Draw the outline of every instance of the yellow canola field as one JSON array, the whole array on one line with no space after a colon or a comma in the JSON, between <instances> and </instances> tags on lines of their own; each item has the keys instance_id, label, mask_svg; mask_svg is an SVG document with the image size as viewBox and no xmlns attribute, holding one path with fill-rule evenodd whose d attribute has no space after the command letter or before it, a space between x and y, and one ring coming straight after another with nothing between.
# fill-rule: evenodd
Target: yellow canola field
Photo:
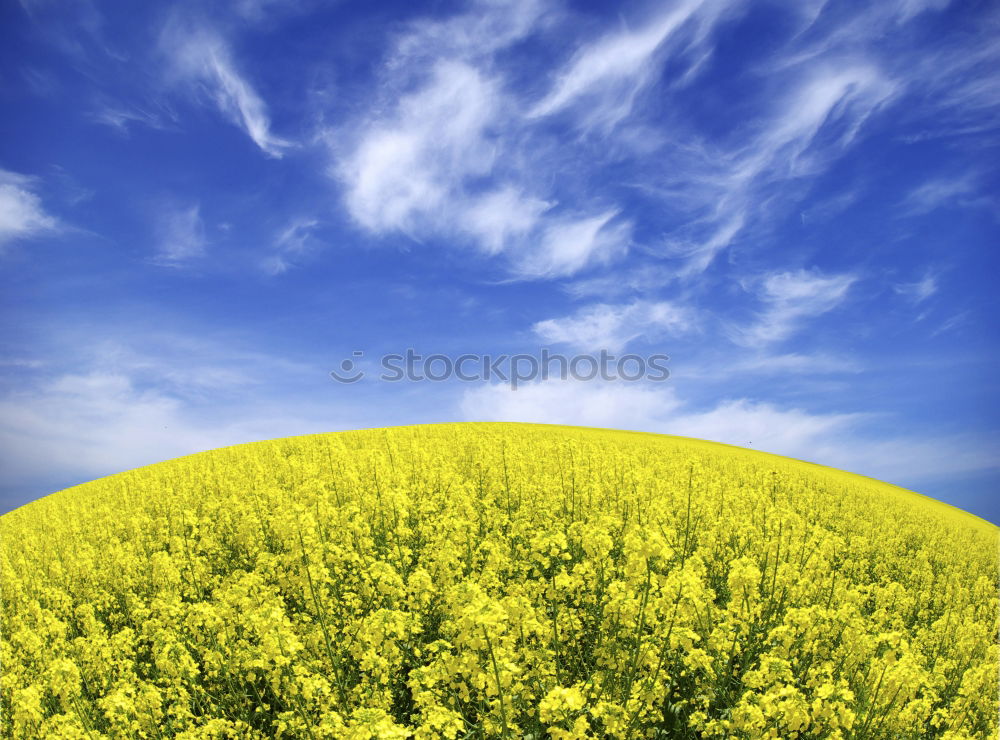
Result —
<instances>
[{"instance_id":1,"label":"yellow canola field","mask_svg":"<svg viewBox=\"0 0 1000 740\"><path fill-rule=\"evenodd\" d=\"M998 529L964 512L876 481L793 460L690 439L593 429L493 423L429 425L289 438L216 450L141 468L62 491L0 517L3 576L0 735L17 738L668 738L993 738L997 736Z\"/></svg>"}]
</instances>

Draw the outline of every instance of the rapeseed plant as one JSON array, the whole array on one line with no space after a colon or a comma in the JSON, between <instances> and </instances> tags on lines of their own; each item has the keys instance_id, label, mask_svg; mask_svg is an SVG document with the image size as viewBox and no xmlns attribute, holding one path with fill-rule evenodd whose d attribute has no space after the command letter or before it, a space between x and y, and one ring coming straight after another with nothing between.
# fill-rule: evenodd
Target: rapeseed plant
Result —
<instances>
[{"instance_id":1,"label":"rapeseed plant","mask_svg":"<svg viewBox=\"0 0 1000 740\"><path fill-rule=\"evenodd\" d=\"M217 450L134 470L60 492L0 517L3 581L0 698L0 734L17 738L556 738L828 738L842 740L991 738L997 736L998 529L958 510L876 481L788 459L695 440L612 431L511 424L450 424L289 438Z\"/></svg>"}]
</instances>

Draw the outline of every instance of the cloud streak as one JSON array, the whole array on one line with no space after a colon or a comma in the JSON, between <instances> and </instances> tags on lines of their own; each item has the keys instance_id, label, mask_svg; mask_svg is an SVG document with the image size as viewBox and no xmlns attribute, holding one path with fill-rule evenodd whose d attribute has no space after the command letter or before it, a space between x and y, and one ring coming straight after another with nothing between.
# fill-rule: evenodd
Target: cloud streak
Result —
<instances>
[{"instance_id":1,"label":"cloud streak","mask_svg":"<svg viewBox=\"0 0 1000 740\"><path fill-rule=\"evenodd\" d=\"M785 340L798 330L804 320L821 315L837 307L845 298L850 287L857 279L852 275L838 275L826 276L805 271L775 273L768 275L760 281L758 293L765 306L752 324L736 329L733 338L737 343L747 346L762 346Z\"/></svg>"},{"instance_id":2,"label":"cloud streak","mask_svg":"<svg viewBox=\"0 0 1000 740\"><path fill-rule=\"evenodd\" d=\"M939 290L938 277L935 273L928 273L920 280L909 283L898 283L893 285L893 289L896 293L909 299L915 304L920 304L935 294Z\"/></svg>"},{"instance_id":3,"label":"cloud streak","mask_svg":"<svg viewBox=\"0 0 1000 740\"><path fill-rule=\"evenodd\" d=\"M200 206L195 204L184 207L165 207L158 217L157 231L158 235L158 249L155 261L161 265L178 267L204 255L207 245L204 225L200 213Z\"/></svg>"},{"instance_id":4,"label":"cloud streak","mask_svg":"<svg viewBox=\"0 0 1000 740\"><path fill-rule=\"evenodd\" d=\"M231 122L242 129L264 153L273 158L280 158L292 143L273 134L267 106L252 86L239 71L228 45L220 35L207 27L184 25L175 18L165 27L161 36L161 48L169 61L172 74L177 82L191 86L194 93L207 98Z\"/></svg>"},{"instance_id":5,"label":"cloud streak","mask_svg":"<svg viewBox=\"0 0 1000 740\"><path fill-rule=\"evenodd\" d=\"M313 232L319 224L318 220L314 218L299 217L291 220L289 224L276 235L272 248L272 254L264 259L261 266L266 273L272 275L279 275L285 273L295 264L296 260L306 253L310 247L310 243L314 241Z\"/></svg>"},{"instance_id":6,"label":"cloud streak","mask_svg":"<svg viewBox=\"0 0 1000 740\"><path fill-rule=\"evenodd\" d=\"M527 37L544 38L552 28L574 28L571 14L543 14L535 2L478 3L477 12L414 24L394 45L369 114L333 133L335 168L349 212L363 229L382 236L402 233L420 241L471 241L482 254L507 257L515 278L560 278L614 262L636 245L636 218L616 181L593 177L603 167L625 172L630 186L646 194L668 216L660 225L661 236L642 246L670 265L678 279L692 281L715 264L721 254L739 241L755 248L766 242L777 218L792 208L841 157L865 138L880 115L939 83L920 79L913 66L881 51L874 41L893 29L910 28L939 5L916 2L891 3L848 16L821 3L801 15L802 31L778 42L766 56L748 63L742 73L755 96L749 115L710 138L685 118L685 91L715 56L720 28L739 21L746 9L725 0L684 0L641 21L622 19L623 28L582 42L573 53L554 66L543 91L511 84L518 70L500 62L500 53ZM549 131L558 124L592 135L555 141ZM608 213L615 213L597 240L587 238L586 231ZM557 236L568 229L583 235L567 248ZM506 33L498 21L507 14L512 18ZM589 190L572 187L575 180L588 183ZM645 95L656 88L657 100Z\"/></svg>"},{"instance_id":7,"label":"cloud streak","mask_svg":"<svg viewBox=\"0 0 1000 740\"><path fill-rule=\"evenodd\" d=\"M603 349L617 353L639 338L651 341L665 335L683 334L691 331L696 322L692 310L663 301L635 301L628 304L615 305L597 304L583 308L568 316L540 321L532 325L533 332L545 342L553 344L565 344L577 349L588 351Z\"/></svg>"},{"instance_id":8,"label":"cloud streak","mask_svg":"<svg viewBox=\"0 0 1000 740\"><path fill-rule=\"evenodd\" d=\"M484 48L466 43L492 26L489 19L510 3L491 3L483 19L460 16L442 23L454 34L451 57L423 59L423 50L409 37L398 43L410 63L401 69L392 63L386 89L391 90L416 76L417 83L385 110L377 107L350 131L330 134L334 159L332 173L342 187L346 209L360 227L377 235L404 234L417 241L446 240L475 247L482 254L505 257L512 275L521 279L553 278L571 275L622 256L629 249L631 226L616 207L566 209L549 195L536 172L510 164L529 157L532 147L519 140L518 100L510 95L502 78L488 70L490 65L483 61ZM515 3L525 34L534 16L534 4ZM441 25L422 24L412 34L417 38L438 38ZM482 46L495 52L502 46L495 37ZM520 36L508 33L502 36L510 44Z\"/></svg>"},{"instance_id":9,"label":"cloud streak","mask_svg":"<svg viewBox=\"0 0 1000 740\"><path fill-rule=\"evenodd\" d=\"M720 3L706 3L699 0L683 0L650 22L635 29L609 34L583 46L557 75L556 81L549 92L531 108L527 115L532 118L549 116L577 106L587 108L576 118L576 124L585 128L598 128L608 131L630 114L637 95L655 81L668 43L690 21L707 8L716 8ZM701 32L696 40L688 39L689 44L704 41L705 27L711 25L703 16Z\"/></svg>"},{"instance_id":10,"label":"cloud streak","mask_svg":"<svg viewBox=\"0 0 1000 740\"><path fill-rule=\"evenodd\" d=\"M37 182L34 178L0 169L0 253L12 242L38 236L58 230L58 221L46 211L39 196L35 191Z\"/></svg>"},{"instance_id":11,"label":"cloud streak","mask_svg":"<svg viewBox=\"0 0 1000 740\"><path fill-rule=\"evenodd\" d=\"M793 89L778 102L770 118L744 145L712 154L705 151L686 157L686 167L681 167L668 183L674 194L670 199L675 206L694 215L693 227L679 229L679 236L669 239L667 253L686 258L680 274L690 277L705 271L720 253L731 245L744 230L766 216L770 201L789 182L817 174L857 138L866 121L893 97L897 87L874 65L861 59L837 65L816 63L801 71Z\"/></svg>"},{"instance_id":12,"label":"cloud streak","mask_svg":"<svg viewBox=\"0 0 1000 740\"><path fill-rule=\"evenodd\" d=\"M336 171L346 188L346 203L349 211L363 227L376 232L396 230L415 232L428 227L439 229L446 227L440 220L440 214L451 215L449 202L463 197L463 187L468 179L490 173L496 156L495 146L487 138L486 128L496 114L500 89L497 84L466 63L449 61L437 63L422 89L401 99L393 117L378 122L362 136L355 149L342 160Z\"/></svg>"}]
</instances>

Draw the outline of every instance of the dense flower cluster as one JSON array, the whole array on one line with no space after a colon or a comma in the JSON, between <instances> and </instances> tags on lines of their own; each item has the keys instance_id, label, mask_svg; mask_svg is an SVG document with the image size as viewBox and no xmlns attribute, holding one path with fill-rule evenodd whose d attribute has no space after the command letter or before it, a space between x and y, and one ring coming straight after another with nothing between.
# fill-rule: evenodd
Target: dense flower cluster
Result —
<instances>
[{"instance_id":1,"label":"dense flower cluster","mask_svg":"<svg viewBox=\"0 0 1000 740\"><path fill-rule=\"evenodd\" d=\"M18 738L520 738L568 740L587 738L991 738L997 735L997 528L949 507L868 479L774 456L685 439L609 431L506 424L459 424L366 431L285 439L213 451L132 471L61 492L0 517L3 579L0 734Z\"/></svg>"}]
</instances>

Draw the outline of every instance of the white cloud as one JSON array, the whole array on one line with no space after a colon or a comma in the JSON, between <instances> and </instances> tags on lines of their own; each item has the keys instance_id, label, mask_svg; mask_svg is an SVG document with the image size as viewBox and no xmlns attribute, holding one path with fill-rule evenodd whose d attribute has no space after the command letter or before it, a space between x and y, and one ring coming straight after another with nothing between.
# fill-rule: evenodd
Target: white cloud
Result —
<instances>
[{"instance_id":1,"label":"white cloud","mask_svg":"<svg viewBox=\"0 0 1000 740\"><path fill-rule=\"evenodd\" d=\"M896 5L897 21L903 23L922 13L930 11L941 11L949 5L951 0L900 0Z\"/></svg>"},{"instance_id":2,"label":"white cloud","mask_svg":"<svg viewBox=\"0 0 1000 740\"><path fill-rule=\"evenodd\" d=\"M235 0L232 4L234 12L249 22L256 23L265 22L282 13L295 13L300 11L311 4L306 0Z\"/></svg>"},{"instance_id":3,"label":"white cloud","mask_svg":"<svg viewBox=\"0 0 1000 740\"><path fill-rule=\"evenodd\" d=\"M271 275L277 275L285 273L295 264L296 260L308 251L310 243L314 241L313 232L319 224L318 219L301 217L293 219L289 224L278 233L272 246L272 253L262 261L261 265L264 271Z\"/></svg>"},{"instance_id":4,"label":"white cloud","mask_svg":"<svg viewBox=\"0 0 1000 740\"><path fill-rule=\"evenodd\" d=\"M926 13L939 11L952 4L949 0L898 0L881 3L870 3L866 7L819 25L818 39L799 51L809 60L864 53L877 56L898 90L893 96L895 126L907 141L995 134L1000 99L1000 77L991 72L1000 64L1000 44L995 31L999 17L993 8L977 16L977 21L954 33L933 33L933 43L913 43L920 25L930 31L932 19L920 17ZM898 27L908 23L912 24L905 30Z\"/></svg>"},{"instance_id":5,"label":"white cloud","mask_svg":"<svg viewBox=\"0 0 1000 740\"><path fill-rule=\"evenodd\" d=\"M856 138L866 121L897 94L897 86L874 65L861 59L844 61L837 65L815 62L799 73L791 91L776 103L776 111L756 134L745 138L745 145L715 152L694 150L677 160L678 168L670 180L669 201L683 210L700 214L668 241L667 252L687 258L681 274L690 277L701 273L749 226L765 218L776 188L794 179L818 173Z\"/></svg>"},{"instance_id":6,"label":"white cloud","mask_svg":"<svg viewBox=\"0 0 1000 740\"><path fill-rule=\"evenodd\" d=\"M34 191L35 180L30 177L0 169L0 252L5 245L16 240L28 238L56 230L58 226L57 220L45 211L41 199Z\"/></svg>"},{"instance_id":7,"label":"white cloud","mask_svg":"<svg viewBox=\"0 0 1000 740\"><path fill-rule=\"evenodd\" d=\"M700 3L695 0L685 0L653 22L637 30L614 33L582 47L559 76L553 88L528 114L533 117L551 115L586 97L592 106L594 94L602 94L604 107L614 109L604 116L611 125L627 115L633 95L648 82L653 70L651 57L670 35L689 19Z\"/></svg>"},{"instance_id":8,"label":"white cloud","mask_svg":"<svg viewBox=\"0 0 1000 740\"><path fill-rule=\"evenodd\" d=\"M37 393L9 397L1 401L0 448L8 474L15 478L44 469L67 470L82 468L85 475L95 475L156 461L147 454L156 448L159 457L166 458L185 453L188 440L178 445L178 401L160 395L136 390L126 378L118 374L89 374L61 376Z\"/></svg>"},{"instance_id":9,"label":"white cloud","mask_svg":"<svg viewBox=\"0 0 1000 740\"><path fill-rule=\"evenodd\" d=\"M715 258L717 254L731 245L735 238L746 225L750 208L749 197L740 193L730 193L721 196L716 211L723 215L722 220L715 223L713 229L703 240L676 242L670 245L670 251L688 256L687 263L678 273L684 278L704 272Z\"/></svg>"},{"instance_id":10,"label":"white cloud","mask_svg":"<svg viewBox=\"0 0 1000 740\"><path fill-rule=\"evenodd\" d=\"M992 72L1000 61L1000 45L996 41L997 13L989 11L982 14L975 27L971 25L954 34L935 34L933 43L914 43L913 26L903 31L899 27L916 19L928 29L929 19L918 18L925 13L941 10L952 3L947 0L892 0L880 3L873 3L838 17L831 14L829 22L816 24L815 33L803 35L810 40L791 53L789 63L807 63L863 55L877 55L896 89L891 101L896 103L894 125L902 132L915 124L923 130L903 137L908 140L972 135L995 131L996 114L1000 104L1000 79Z\"/></svg>"},{"instance_id":11,"label":"white cloud","mask_svg":"<svg viewBox=\"0 0 1000 740\"><path fill-rule=\"evenodd\" d=\"M396 230L411 232L427 227L445 228L440 220L453 214L448 202L462 197L467 179L489 173L495 159L495 146L487 139L486 128L493 117L499 102L499 86L468 64L448 61L437 63L429 80L421 89L402 98L394 115L366 126L356 148L339 163L338 173L346 188L346 204L352 216L364 227L377 232Z\"/></svg>"},{"instance_id":12,"label":"white cloud","mask_svg":"<svg viewBox=\"0 0 1000 740\"><path fill-rule=\"evenodd\" d=\"M755 448L796 457L806 458L816 450L817 444L821 439L844 434L850 426L864 418L864 414L831 413L813 414L801 409L783 409L769 403L739 399L723 402L708 411L690 413L668 423L668 428L677 429L677 434L738 445L751 445Z\"/></svg>"},{"instance_id":13,"label":"white cloud","mask_svg":"<svg viewBox=\"0 0 1000 740\"><path fill-rule=\"evenodd\" d=\"M26 490L75 480L80 482L126 469L225 445L354 426L323 407L286 395L277 398L267 394L270 386L286 387L294 379L323 375L323 371L213 338L150 330L148 320L140 331L103 326L96 341L88 327L63 328L52 338L60 356L22 364L17 374L5 373L0 398L0 467L4 472L4 482L23 485ZM252 387L256 403L248 406L245 398Z\"/></svg>"},{"instance_id":14,"label":"white cloud","mask_svg":"<svg viewBox=\"0 0 1000 740\"><path fill-rule=\"evenodd\" d=\"M679 405L670 390L659 390L643 384L588 383L580 381L551 380L520 386L515 392L505 385L484 385L465 391L461 400L462 418L473 421L513 421L591 426L626 429L648 429L656 423L658 418L675 410Z\"/></svg>"},{"instance_id":15,"label":"white cloud","mask_svg":"<svg viewBox=\"0 0 1000 740\"><path fill-rule=\"evenodd\" d=\"M711 377L731 378L738 374L779 375L787 377L793 375L815 375L860 372L862 368L853 358L823 354L784 353L786 354L758 354L725 362L723 367L700 369L695 373L699 379Z\"/></svg>"},{"instance_id":16,"label":"white cloud","mask_svg":"<svg viewBox=\"0 0 1000 740\"><path fill-rule=\"evenodd\" d=\"M299 363L227 342L225 338L203 336L145 328L141 330L109 327L102 330L102 338L87 342L85 348L72 344L89 331L80 327L65 338L59 337L56 341L68 354L60 359L64 362L68 359L76 374L86 373L101 376L123 376L135 387L153 388L174 398L193 401L239 398L247 387L259 387L274 378L298 377L317 371Z\"/></svg>"},{"instance_id":17,"label":"white cloud","mask_svg":"<svg viewBox=\"0 0 1000 740\"><path fill-rule=\"evenodd\" d=\"M808 224L828 221L834 216L843 212L858 201L860 194L858 189L852 189L830 197L823 198L810 204L806 210L800 212L800 219L803 224Z\"/></svg>"},{"instance_id":18,"label":"white cloud","mask_svg":"<svg viewBox=\"0 0 1000 740\"><path fill-rule=\"evenodd\" d=\"M636 96L658 78L665 58L670 53L686 54L693 58L682 77L689 77L709 53L702 47L710 31L729 7L730 2L683 0L639 28L611 33L581 47L558 75L553 87L529 112L529 117L545 117L577 106L575 123L585 128L598 127L608 131L631 113Z\"/></svg>"},{"instance_id":19,"label":"white cloud","mask_svg":"<svg viewBox=\"0 0 1000 740\"><path fill-rule=\"evenodd\" d=\"M896 86L875 66L862 60L854 61L848 60L841 64L825 66L810 72L804 82L786 102L783 114L756 143L763 148L762 161L752 158L747 166L753 175L759 174L780 154L782 160L788 163L792 174L796 173L798 160L816 141L824 127L829 128L827 146L842 148L852 141L865 121L896 92Z\"/></svg>"},{"instance_id":20,"label":"white cloud","mask_svg":"<svg viewBox=\"0 0 1000 740\"><path fill-rule=\"evenodd\" d=\"M271 157L280 158L284 150L291 146L289 141L273 135L267 106L251 85L239 72L232 58L232 54L227 44L218 34L207 28L181 24L176 18L164 28L160 44L172 66L172 72L179 81L195 85L195 91L207 96L230 121L244 130L260 149Z\"/></svg>"},{"instance_id":21,"label":"white cloud","mask_svg":"<svg viewBox=\"0 0 1000 740\"><path fill-rule=\"evenodd\" d=\"M629 295L649 293L657 291L672 281L675 276L674 272L662 264L640 264L639 266L607 272L599 276L571 281L563 286L566 293L572 297L578 299L597 297L608 299Z\"/></svg>"},{"instance_id":22,"label":"white cloud","mask_svg":"<svg viewBox=\"0 0 1000 740\"><path fill-rule=\"evenodd\" d=\"M781 208L794 208L809 191L811 183L866 132L874 118L922 87L911 55L885 53L874 41L939 0L903 0L848 15L815 1L800 15L805 27L745 70L752 99L745 112L704 139L696 133L701 127L677 103L690 78L713 53L718 28L745 9L729 0L682 0L638 23L623 17L620 28L581 43L538 96L528 99L520 82L525 69L499 54L516 41L569 27L570 13L542 9L538 2L477 2L474 12L407 25L389 55L367 111L330 137L349 212L364 229L380 234L404 233L419 241L471 243L485 253L507 257L515 277L569 276L595 265L608 264L632 246L633 204L618 196L621 186L636 188L666 217L650 226L663 235L656 251L669 258L676 278L693 280L739 239L754 247L774 228ZM602 129L599 149L591 137L555 136L554 114L576 129ZM637 103L639 94L655 85L658 98L648 111ZM842 194L841 206L858 198L854 191ZM611 163L613 177L600 170ZM588 228L601 240L586 239Z\"/></svg>"},{"instance_id":23,"label":"white cloud","mask_svg":"<svg viewBox=\"0 0 1000 740\"><path fill-rule=\"evenodd\" d=\"M465 392L460 405L464 418L471 420L518 421L589 426L646 431L705 439L809 459L819 441L846 431L866 416L859 414L812 414L800 409L781 409L770 404L741 399L725 401L706 411L688 410L672 388L640 383L550 380L519 387L513 392L505 385L483 385Z\"/></svg>"},{"instance_id":24,"label":"white cloud","mask_svg":"<svg viewBox=\"0 0 1000 740\"><path fill-rule=\"evenodd\" d=\"M505 254L516 276L529 279L568 276L596 263L605 263L623 254L628 246L631 224L618 218L618 209L608 209L595 215L557 208L558 204L531 194L535 179L513 172L511 183L495 171L504 145L494 130L505 126L507 102L502 85L468 62L449 60L436 62L426 81L415 91L401 97L393 112L360 126L357 143L340 157L335 170L345 189L345 201L349 212L362 227L376 233L403 232L417 239L427 236L463 237L488 255ZM494 177L498 184L484 191L480 182L485 177Z\"/></svg>"},{"instance_id":25,"label":"white cloud","mask_svg":"<svg viewBox=\"0 0 1000 740\"><path fill-rule=\"evenodd\" d=\"M123 135L128 135L130 127L136 124L140 124L153 129L163 129L167 127L168 119L172 123L176 120L173 112L161 107L159 111L137 106L130 106L113 103L105 103L93 111L88 117L94 122L111 128Z\"/></svg>"},{"instance_id":26,"label":"white cloud","mask_svg":"<svg viewBox=\"0 0 1000 740\"><path fill-rule=\"evenodd\" d=\"M937 178L924 183L911 190L901 203L903 215L911 216L925 214L940 208L949 206L980 205L995 206L995 202L975 195L981 191L976 176L970 174L956 177Z\"/></svg>"},{"instance_id":27,"label":"white cloud","mask_svg":"<svg viewBox=\"0 0 1000 740\"><path fill-rule=\"evenodd\" d=\"M170 266L177 266L203 255L207 245L204 227L200 214L200 207L196 204L185 207L165 207L158 218L157 230L158 234L158 251L155 259L158 263Z\"/></svg>"},{"instance_id":28,"label":"white cloud","mask_svg":"<svg viewBox=\"0 0 1000 740\"><path fill-rule=\"evenodd\" d=\"M690 331L694 322L693 314L689 309L667 302L635 301L629 304L616 305L598 304L581 309L569 316L541 321L534 324L533 332L547 343L564 344L583 350L605 349L611 352L621 351L631 342L641 337L651 341L666 333L675 334Z\"/></svg>"},{"instance_id":29,"label":"white cloud","mask_svg":"<svg viewBox=\"0 0 1000 740\"><path fill-rule=\"evenodd\" d=\"M537 245L528 245L523 251L523 255L516 269L523 275L534 277L558 277L569 276L595 263L607 263L625 253L629 241L631 226L628 222L613 223L617 211L607 211L597 216L555 219L543 229L537 240Z\"/></svg>"},{"instance_id":30,"label":"white cloud","mask_svg":"<svg viewBox=\"0 0 1000 740\"><path fill-rule=\"evenodd\" d=\"M539 0L471 0L468 11L448 18L439 18L414 22L398 40L390 65L394 71L405 72L406 68L420 68L428 63L447 58L473 60L486 58L531 34L544 18L558 15L554 7Z\"/></svg>"},{"instance_id":31,"label":"white cloud","mask_svg":"<svg viewBox=\"0 0 1000 740\"><path fill-rule=\"evenodd\" d=\"M92 371L59 376L42 385L0 398L0 463L7 479L36 485L38 480L85 480L203 450L286 435L328 431L331 427L316 418L295 415L295 410L258 405L251 411L239 408L216 407L211 414L197 411L181 398L159 388L143 388L128 373Z\"/></svg>"},{"instance_id":32,"label":"white cloud","mask_svg":"<svg viewBox=\"0 0 1000 740\"><path fill-rule=\"evenodd\" d=\"M837 306L843 301L856 278L848 274L824 276L806 271L771 273L760 281L759 293L765 307L753 324L736 329L733 335L734 341L747 346L754 346L768 344L785 339L798 330L803 320L828 312Z\"/></svg>"},{"instance_id":33,"label":"white cloud","mask_svg":"<svg viewBox=\"0 0 1000 740\"><path fill-rule=\"evenodd\" d=\"M517 188L507 186L472 200L463 213L461 227L474 237L489 254L497 254L513 243L517 242L533 231L544 213L555 204L527 196Z\"/></svg>"},{"instance_id":34,"label":"white cloud","mask_svg":"<svg viewBox=\"0 0 1000 740\"><path fill-rule=\"evenodd\" d=\"M925 277L918 281L907 283L900 283L893 285L893 289L897 294L905 296L915 304L921 303L936 293L938 289L938 276L932 273L928 273Z\"/></svg>"},{"instance_id":35,"label":"white cloud","mask_svg":"<svg viewBox=\"0 0 1000 740\"><path fill-rule=\"evenodd\" d=\"M42 361L34 359L13 357L15 358L4 358L0 359L0 367L7 367L33 369L41 368L45 365Z\"/></svg>"},{"instance_id":36,"label":"white cloud","mask_svg":"<svg viewBox=\"0 0 1000 740\"><path fill-rule=\"evenodd\" d=\"M965 326L970 322L971 311L965 310L953 315L947 319L931 333L931 337L937 336L951 331L957 328Z\"/></svg>"}]
</instances>

